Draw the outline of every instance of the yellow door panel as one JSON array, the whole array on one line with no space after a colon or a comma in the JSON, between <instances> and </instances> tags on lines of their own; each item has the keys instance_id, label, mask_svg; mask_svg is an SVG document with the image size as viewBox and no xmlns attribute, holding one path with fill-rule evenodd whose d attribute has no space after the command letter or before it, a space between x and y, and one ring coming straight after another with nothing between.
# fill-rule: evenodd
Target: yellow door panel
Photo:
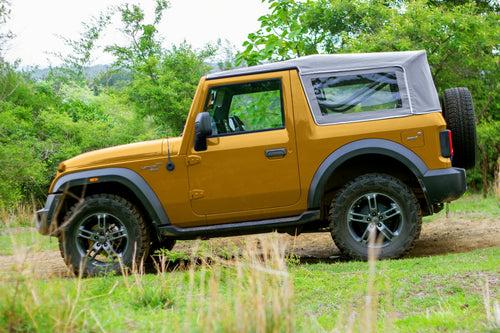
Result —
<instances>
[{"instance_id":1,"label":"yellow door panel","mask_svg":"<svg viewBox=\"0 0 500 333\"><path fill-rule=\"evenodd\" d=\"M286 129L244 134L210 139L207 151L197 153L201 160L198 164L189 166L189 175L191 194L191 205L195 214L218 214L269 208L288 206L298 201L300 195L299 178L297 163L297 157L293 143L288 136ZM286 149L286 155L278 157L266 157L266 151L274 149Z\"/></svg>"}]
</instances>

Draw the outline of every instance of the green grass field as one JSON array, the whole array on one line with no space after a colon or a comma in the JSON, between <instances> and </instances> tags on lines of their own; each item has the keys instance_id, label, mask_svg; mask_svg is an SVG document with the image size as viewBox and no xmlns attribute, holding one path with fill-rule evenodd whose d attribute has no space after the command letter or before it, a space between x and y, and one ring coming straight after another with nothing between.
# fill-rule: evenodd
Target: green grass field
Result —
<instances>
[{"instance_id":1,"label":"green grass field","mask_svg":"<svg viewBox=\"0 0 500 333\"><path fill-rule=\"evenodd\" d=\"M500 247L480 249L469 252L366 263L329 260L325 262L305 263L293 257L285 257L283 246L274 235L263 237L259 250L249 245L241 257L233 260L226 260L216 256L207 261L186 267L146 274L137 272L128 276L112 276L82 279L78 278L38 276L29 269L29 263L3 266L0 276L0 331L14 331L161 332L291 332L347 332L499 332L500 316L498 304L500 259ZM28 228L3 228L0 237L0 259L25 251L28 246L29 252L56 251L57 243L52 239L37 236ZM500 218L499 202L494 198L483 199L478 196L467 196L450 206L450 212L456 216L463 215L467 218L486 218L496 220ZM204 253L201 258L209 257L211 253Z\"/></svg>"}]
</instances>

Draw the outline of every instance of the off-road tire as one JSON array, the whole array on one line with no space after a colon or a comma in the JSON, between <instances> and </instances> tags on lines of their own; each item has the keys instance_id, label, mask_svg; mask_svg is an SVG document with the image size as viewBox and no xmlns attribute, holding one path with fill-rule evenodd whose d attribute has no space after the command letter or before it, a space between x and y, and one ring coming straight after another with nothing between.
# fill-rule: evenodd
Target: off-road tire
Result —
<instances>
[{"instance_id":1,"label":"off-road tire","mask_svg":"<svg viewBox=\"0 0 500 333\"><path fill-rule=\"evenodd\" d=\"M378 249L378 259L398 258L408 253L413 247L420 234L422 219L421 210L417 199L411 189L397 178L384 174L373 173L360 176L349 182L341 189L337 192L332 201L330 208L329 215L330 227L333 240L343 255L360 260L368 260L368 246L357 241L352 237L348 229L348 212L349 208L357 199L365 194L372 192L376 192L387 195L396 200L401 209L404 222L402 229L398 237L386 246Z\"/></svg>"},{"instance_id":2,"label":"off-road tire","mask_svg":"<svg viewBox=\"0 0 500 333\"><path fill-rule=\"evenodd\" d=\"M471 94L467 88L463 87L446 89L443 96L443 115L446 121L448 129L452 131L453 139L454 155L452 161L452 165L460 168L469 169L474 167L476 160L477 141L476 136L476 122L472 98Z\"/></svg>"},{"instance_id":3,"label":"off-road tire","mask_svg":"<svg viewBox=\"0 0 500 333\"><path fill-rule=\"evenodd\" d=\"M117 195L105 194L97 194L85 198L83 202L77 203L71 207L65 215L59 238L59 248L62 256L66 264L72 271L75 275L88 276L93 276L111 273L112 272L120 274L125 270L130 270L136 265L140 265L144 259L148 256L150 244L150 235L144 219L135 206L125 199ZM112 213L119 218L125 226L130 237L129 238L130 245L119 262L111 263L106 266L101 266L93 265L91 260L81 256L74 241L77 222L96 212Z\"/></svg>"}]
</instances>

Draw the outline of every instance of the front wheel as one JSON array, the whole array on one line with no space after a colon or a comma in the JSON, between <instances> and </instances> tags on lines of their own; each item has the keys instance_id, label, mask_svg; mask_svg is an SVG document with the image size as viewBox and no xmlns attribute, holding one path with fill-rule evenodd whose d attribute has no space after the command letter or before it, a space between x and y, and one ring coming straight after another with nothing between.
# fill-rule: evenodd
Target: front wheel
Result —
<instances>
[{"instance_id":1,"label":"front wheel","mask_svg":"<svg viewBox=\"0 0 500 333\"><path fill-rule=\"evenodd\" d=\"M409 187L398 179L384 174L368 174L359 177L348 183L337 193L332 202L330 209L330 226L334 242L342 253L351 257L364 260L368 258L369 247L377 248L378 258L383 259L400 257L407 253L414 245L419 236L421 228L421 212L418 201Z\"/></svg>"},{"instance_id":2,"label":"front wheel","mask_svg":"<svg viewBox=\"0 0 500 333\"><path fill-rule=\"evenodd\" d=\"M144 220L135 206L123 198L115 195L99 194L90 196L84 199L83 203L77 203L69 210L65 217L61 235L59 241L61 253L66 263L76 274L89 275L97 275L112 272L120 273L125 269L129 269L142 260L148 255L150 241L147 227Z\"/></svg>"}]
</instances>

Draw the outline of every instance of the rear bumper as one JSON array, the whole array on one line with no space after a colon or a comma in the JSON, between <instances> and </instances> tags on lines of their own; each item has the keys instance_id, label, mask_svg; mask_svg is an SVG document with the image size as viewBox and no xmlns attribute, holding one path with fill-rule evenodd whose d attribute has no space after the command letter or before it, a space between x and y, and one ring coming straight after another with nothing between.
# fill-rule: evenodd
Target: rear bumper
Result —
<instances>
[{"instance_id":1,"label":"rear bumper","mask_svg":"<svg viewBox=\"0 0 500 333\"><path fill-rule=\"evenodd\" d=\"M446 169L430 170L424 174L422 180L424 184L428 200L432 205L452 201L457 199L464 194L467 188L466 185L466 174L464 169L458 168L448 168Z\"/></svg>"},{"instance_id":2,"label":"rear bumper","mask_svg":"<svg viewBox=\"0 0 500 333\"><path fill-rule=\"evenodd\" d=\"M45 206L41 209L36 212L36 221L35 219L36 228L40 234L45 235L51 235L51 229L50 227L53 215L58 203L61 194L49 194L47 198Z\"/></svg>"}]
</instances>

